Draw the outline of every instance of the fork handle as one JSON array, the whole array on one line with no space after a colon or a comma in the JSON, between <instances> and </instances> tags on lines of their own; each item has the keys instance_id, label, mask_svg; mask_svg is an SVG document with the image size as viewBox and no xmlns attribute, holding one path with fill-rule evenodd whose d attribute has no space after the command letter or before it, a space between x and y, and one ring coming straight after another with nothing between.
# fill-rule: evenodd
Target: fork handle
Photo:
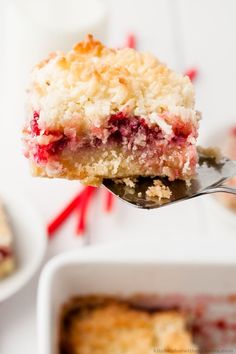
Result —
<instances>
[{"instance_id":1,"label":"fork handle","mask_svg":"<svg viewBox=\"0 0 236 354\"><path fill-rule=\"evenodd\" d=\"M207 189L206 191L207 195L209 193L215 193L222 192L236 195L236 188L232 188L227 186L218 186L220 187L211 188Z\"/></svg>"}]
</instances>

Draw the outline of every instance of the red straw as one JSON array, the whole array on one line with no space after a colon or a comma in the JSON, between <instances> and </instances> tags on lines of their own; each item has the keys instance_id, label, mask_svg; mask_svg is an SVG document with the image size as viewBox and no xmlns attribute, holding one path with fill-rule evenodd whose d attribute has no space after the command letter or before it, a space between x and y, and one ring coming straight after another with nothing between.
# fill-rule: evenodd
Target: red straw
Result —
<instances>
[{"instance_id":1,"label":"red straw","mask_svg":"<svg viewBox=\"0 0 236 354\"><path fill-rule=\"evenodd\" d=\"M86 220L89 203L93 194L97 189L96 187L89 186L85 188L84 194L80 205L79 212L79 218L76 230L77 235L80 235L85 233L86 229L87 220Z\"/></svg>"},{"instance_id":2,"label":"red straw","mask_svg":"<svg viewBox=\"0 0 236 354\"><path fill-rule=\"evenodd\" d=\"M132 48L135 49L136 47L136 39L135 35L131 33L131 35L130 33L127 37L127 41L126 45L128 48Z\"/></svg>"},{"instance_id":3,"label":"red straw","mask_svg":"<svg viewBox=\"0 0 236 354\"><path fill-rule=\"evenodd\" d=\"M195 68L191 68L187 70L187 72L186 70L184 74L189 77L190 80L193 81L197 78L198 74L198 70Z\"/></svg>"},{"instance_id":4,"label":"red straw","mask_svg":"<svg viewBox=\"0 0 236 354\"><path fill-rule=\"evenodd\" d=\"M73 199L72 199L70 203L60 212L58 216L57 216L48 224L47 229L48 234L49 238L53 238L52 237L57 230L65 221L72 212L81 202L85 190L83 190Z\"/></svg>"},{"instance_id":5,"label":"red straw","mask_svg":"<svg viewBox=\"0 0 236 354\"><path fill-rule=\"evenodd\" d=\"M113 210L114 201L114 197L111 192L107 191L106 192L106 196L105 207L105 211L107 212L111 212L112 208Z\"/></svg>"}]
</instances>

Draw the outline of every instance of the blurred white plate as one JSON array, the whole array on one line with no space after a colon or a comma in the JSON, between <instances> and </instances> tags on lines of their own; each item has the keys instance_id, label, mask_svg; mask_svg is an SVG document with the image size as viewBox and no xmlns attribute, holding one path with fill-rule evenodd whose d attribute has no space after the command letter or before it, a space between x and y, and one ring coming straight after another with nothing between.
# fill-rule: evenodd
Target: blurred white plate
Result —
<instances>
[{"instance_id":1,"label":"blurred white plate","mask_svg":"<svg viewBox=\"0 0 236 354\"><path fill-rule=\"evenodd\" d=\"M231 227L235 229L236 223L236 214L234 210L227 207L218 199L217 200L216 195L212 195L206 199L206 203L207 211L215 221L217 217L218 222L220 221L226 223ZM223 125L221 129L217 129L213 134L206 139L203 146L214 146L218 147L222 150L224 142L227 137L229 129L236 124L234 120L230 125L230 123Z\"/></svg>"},{"instance_id":2,"label":"blurred white plate","mask_svg":"<svg viewBox=\"0 0 236 354\"><path fill-rule=\"evenodd\" d=\"M233 239L225 248L225 241L216 241L214 245L214 252L211 252L212 246L212 241L207 239L191 242L186 238L185 248L178 247L179 241L177 237L171 245L166 239L161 245L156 239L149 240L140 238L134 242L125 241L115 243L111 245L100 245L82 249L78 251L60 255L48 262L41 275L38 291L37 322L38 326L38 354L58 354L58 317L62 304L73 296L89 294L129 295L140 294L184 294L188 295L203 294L219 295L235 293L236 289L235 279L236 273L236 263L235 255L236 239Z\"/></svg>"},{"instance_id":3,"label":"blurred white plate","mask_svg":"<svg viewBox=\"0 0 236 354\"><path fill-rule=\"evenodd\" d=\"M31 204L26 200L25 196L17 193L7 193L4 191L0 191L0 196L7 211L13 229L14 237L14 248L16 255L16 268L14 272L0 281L0 302L2 302L22 288L31 278L37 270L43 259L46 249L47 241L44 228L39 216Z\"/></svg>"}]
</instances>

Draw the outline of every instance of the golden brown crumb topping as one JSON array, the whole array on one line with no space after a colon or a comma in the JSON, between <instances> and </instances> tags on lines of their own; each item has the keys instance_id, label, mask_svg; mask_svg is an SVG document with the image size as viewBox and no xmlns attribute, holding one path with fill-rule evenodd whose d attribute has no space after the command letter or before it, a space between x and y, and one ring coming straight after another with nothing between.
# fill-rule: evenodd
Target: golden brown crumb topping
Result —
<instances>
[{"instance_id":1,"label":"golden brown crumb topping","mask_svg":"<svg viewBox=\"0 0 236 354\"><path fill-rule=\"evenodd\" d=\"M32 111L40 111L39 121L41 128L45 127L58 128L67 126L85 128L92 124L99 127L106 117L121 111L131 115L141 116L158 123L160 120L158 115L168 111L172 116L180 116L182 119L196 121L196 126L199 115L194 109L194 91L193 86L188 77L174 72L152 55L147 53L142 53L130 48L114 49L106 47L89 34L86 39L74 46L73 50L66 54L59 52L53 53L45 60L37 65L33 70L31 84L29 90L29 116L32 117ZM170 129L167 125L163 129Z\"/></svg>"},{"instance_id":2,"label":"golden brown crumb topping","mask_svg":"<svg viewBox=\"0 0 236 354\"><path fill-rule=\"evenodd\" d=\"M189 351L196 354L198 351L192 342L191 337L186 328L186 322L184 316L180 313L172 311L159 312L155 311L152 313L132 307L127 303L113 299L101 301L100 304L96 301L86 305L79 300L80 306L76 306L76 301L64 317L64 321L61 346L61 353L66 354L140 354L163 353L183 354Z\"/></svg>"}]
</instances>

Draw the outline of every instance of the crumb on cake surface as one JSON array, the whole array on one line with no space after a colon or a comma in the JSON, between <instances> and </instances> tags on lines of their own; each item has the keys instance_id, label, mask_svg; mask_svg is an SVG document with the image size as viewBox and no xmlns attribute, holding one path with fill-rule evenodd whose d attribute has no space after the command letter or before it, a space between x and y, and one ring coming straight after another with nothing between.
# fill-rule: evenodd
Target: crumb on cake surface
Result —
<instances>
[{"instance_id":1,"label":"crumb on cake surface","mask_svg":"<svg viewBox=\"0 0 236 354\"><path fill-rule=\"evenodd\" d=\"M61 352L71 354L82 354L86 353L103 354L134 354L153 353L155 350L161 353L184 354L188 350L195 354L198 353L197 347L193 344L191 336L186 327L186 320L183 314L176 311L165 311L161 312L155 311L152 313L131 307L128 303L113 299L104 300L100 304L96 304L96 298L95 302L77 307L76 301L72 305L69 311L64 313L64 324L62 324L61 341Z\"/></svg>"},{"instance_id":2,"label":"crumb on cake surface","mask_svg":"<svg viewBox=\"0 0 236 354\"><path fill-rule=\"evenodd\" d=\"M151 121L158 121L166 132L170 131L171 127L159 118L158 114L167 111L186 120L198 120L199 115L194 109L194 88L188 77L174 72L149 53L141 53L129 48L119 49L108 48L88 35L85 41L81 42L74 46L73 50L66 54L58 52L51 54L49 58L38 65L32 70L31 83L29 89L30 102L29 109L40 111L39 124L43 129L46 125L58 129L70 123L68 127L76 127L81 130L85 129L92 124L99 127L107 116L114 114L119 110L135 115L148 117Z\"/></svg>"}]
</instances>

